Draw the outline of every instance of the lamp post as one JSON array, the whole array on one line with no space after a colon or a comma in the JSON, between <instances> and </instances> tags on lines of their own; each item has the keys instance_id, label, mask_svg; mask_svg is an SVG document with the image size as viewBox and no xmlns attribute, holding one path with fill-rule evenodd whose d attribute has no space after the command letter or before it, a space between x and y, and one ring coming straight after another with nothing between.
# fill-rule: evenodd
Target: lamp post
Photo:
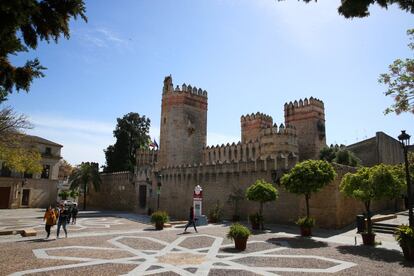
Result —
<instances>
[{"instance_id":1,"label":"lamp post","mask_svg":"<svg viewBox=\"0 0 414 276\"><path fill-rule=\"evenodd\" d=\"M408 157L408 149L410 145L410 135L409 135L404 131L406 130L402 130L400 136L399 134L398 138L400 141L404 151L405 167L406 174L407 190L408 203L409 219L409 225L411 228L414 227L413 210L412 201L413 203L411 185L409 170Z\"/></svg>"},{"instance_id":2,"label":"lamp post","mask_svg":"<svg viewBox=\"0 0 414 276\"><path fill-rule=\"evenodd\" d=\"M160 197L161 185L162 187L161 181L162 175L158 173L157 176L157 181L158 179L157 186L157 210L159 210L160 202Z\"/></svg>"}]
</instances>

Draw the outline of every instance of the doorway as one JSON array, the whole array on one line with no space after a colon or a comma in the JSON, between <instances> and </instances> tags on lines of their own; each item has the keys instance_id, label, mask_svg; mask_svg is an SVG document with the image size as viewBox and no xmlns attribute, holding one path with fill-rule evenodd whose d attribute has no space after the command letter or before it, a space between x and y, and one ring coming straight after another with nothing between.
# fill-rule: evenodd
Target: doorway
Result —
<instances>
[{"instance_id":1,"label":"doorway","mask_svg":"<svg viewBox=\"0 0 414 276\"><path fill-rule=\"evenodd\" d=\"M140 185L139 188L139 204L141 208L145 208L146 206L147 190L147 186L145 185Z\"/></svg>"},{"instance_id":2,"label":"doorway","mask_svg":"<svg viewBox=\"0 0 414 276\"><path fill-rule=\"evenodd\" d=\"M0 187L0 209L5 209L9 208L9 204L10 196L11 187Z\"/></svg>"},{"instance_id":3,"label":"doorway","mask_svg":"<svg viewBox=\"0 0 414 276\"><path fill-rule=\"evenodd\" d=\"M30 190L31 189L23 189L22 200L22 205L25 206L29 206Z\"/></svg>"}]
</instances>

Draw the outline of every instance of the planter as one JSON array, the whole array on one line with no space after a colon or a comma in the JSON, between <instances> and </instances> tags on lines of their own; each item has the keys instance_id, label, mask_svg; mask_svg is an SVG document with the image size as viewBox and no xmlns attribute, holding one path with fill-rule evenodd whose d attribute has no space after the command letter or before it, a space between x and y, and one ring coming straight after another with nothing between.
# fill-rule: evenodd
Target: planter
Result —
<instances>
[{"instance_id":1,"label":"planter","mask_svg":"<svg viewBox=\"0 0 414 276\"><path fill-rule=\"evenodd\" d=\"M301 232L301 236L308 237L312 235L311 227L303 226L300 227Z\"/></svg>"},{"instance_id":2,"label":"planter","mask_svg":"<svg viewBox=\"0 0 414 276\"><path fill-rule=\"evenodd\" d=\"M363 240L363 244L365 245L374 246L375 244L375 234L373 233L361 233L362 238Z\"/></svg>"},{"instance_id":3,"label":"planter","mask_svg":"<svg viewBox=\"0 0 414 276\"><path fill-rule=\"evenodd\" d=\"M235 246L236 249L242 251L244 251L246 249L246 245L247 243L248 237L244 238L234 238Z\"/></svg>"},{"instance_id":4,"label":"planter","mask_svg":"<svg viewBox=\"0 0 414 276\"><path fill-rule=\"evenodd\" d=\"M164 226L164 222L156 222L155 225L156 230L163 230Z\"/></svg>"},{"instance_id":5,"label":"planter","mask_svg":"<svg viewBox=\"0 0 414 276\"><path fill-rule=\"evenodd\" d=\"M405 246L401 246L403 252L404 258L408 261L414 261L414 247L411 247L407 245L403 245Z\"/></svg>"}]
</instances>

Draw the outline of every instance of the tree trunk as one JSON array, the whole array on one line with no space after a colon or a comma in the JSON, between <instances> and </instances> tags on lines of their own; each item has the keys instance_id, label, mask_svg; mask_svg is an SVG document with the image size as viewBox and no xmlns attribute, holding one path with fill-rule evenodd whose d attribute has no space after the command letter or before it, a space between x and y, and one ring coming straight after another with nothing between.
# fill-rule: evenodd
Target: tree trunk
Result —
<instances>
[{"instance_id":1,"label":"tree trunk","mask_svg":"<svg viewBox=\"0 0 414 276\"><path fill-rule=\"evenodd\" d=\"M86 208L86 188L87 186L85 181L84 183L84 200L83 209L85 212Z\"/></svg>"},{"instance_id":2,"label":"tree trunk","mask_svg":"<svg viewBox=\"0 0 414 276\"><path fill-rule=\"evenodd\" d=\"M363 204L365 204L365 206L367 214L367 231L368 233L372 233L372 227L371 218L370 205L370 201L367 201Z\"/></svg>"},{"instance_id":3,"label":"tree trunk","mask_svg":"<svg viewBox=\"0 0 414 276\"><path fill-rule=\"evenodd\" d=\"M308 218L310 217L309 206L309 201L310 195L306 194L305 196L306 204L306 213Z\"/></svg>"}]
</instances>

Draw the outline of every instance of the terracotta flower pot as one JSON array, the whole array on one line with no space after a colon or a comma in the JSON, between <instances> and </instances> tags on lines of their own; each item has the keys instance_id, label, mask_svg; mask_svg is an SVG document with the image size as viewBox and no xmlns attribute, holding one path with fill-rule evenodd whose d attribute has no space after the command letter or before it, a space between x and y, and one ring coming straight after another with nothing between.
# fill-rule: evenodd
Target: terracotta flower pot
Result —
<instances>
[{"instance_id":1,"label":"terracotta flower pot","mask_svg":"<svg viewBox=\"0 0 414 276\"><path fill-rule=\"evenodd\" d=\"M405 246L401 246L403 253L405 259L409 261L414 261L414 247L411 247L407 245L403 245Z\"/></svg>"},{"instance_id":2,"label":"terracotta flower pot","mask_svg":"<svg viewBox=\"0 0 414 276\"><path fill-rule=\"evenodd\" d=\"M246 246L248 238L247 237L245 238L234 238L235 246L236 249L242 251L244 251L246 248Z\"/></svg>"},{"instance_id":3,"label":"terracotta flower pot","mask_svg":"<svg viewBox=\"0 0 414 276\"><path fill-rule=\"evenodd\" d=\"M300 226L301 232L301 236L308 237L312 235L311 227L304 226Z\"/></svg>"},{"instance_id":4,"label":"terracotta flower pot","mask_svg":"<svg viewBox=\"0 0 414 276\"><path fill-rule=\"evenodd\" d=\"M375 244L375 234L373 233L361 233L362 238L363 240L363 244L365 245L374 246Z\"/></svg>"},{"instance_id":5,"label":"terracotta flower pot","mask_svg":"<svg viewBox=\"0 0 414 276\"><path fill-rule=\"evenodd\" d=\"M164 223L162 222L156 222L155 224L156 230L163 230L164 226Z\"/></svg>"}]
</instances>

